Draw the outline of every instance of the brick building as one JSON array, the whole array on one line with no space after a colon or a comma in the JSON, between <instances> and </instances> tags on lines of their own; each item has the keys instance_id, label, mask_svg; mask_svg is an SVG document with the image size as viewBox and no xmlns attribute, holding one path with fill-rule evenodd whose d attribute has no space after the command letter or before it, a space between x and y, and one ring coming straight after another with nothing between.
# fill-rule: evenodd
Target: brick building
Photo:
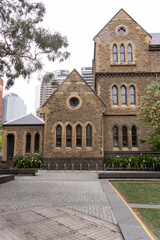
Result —
<instances>
[{"instance_id":1,"label":"brick building","mask_svg":"<svg viewBox=\"0 0 160 240\"><path fill-rule=\"evenodd\" d=\"M51 96L43 106L43 112L45 115L45 122L32 115L26 116L26 118L21 119L4 124L3 159L6 160L10 150L10 157L17 155L23 155L30 153L41 153L46 161L51 161L55 164L61 162L69 164L75 164L83 163L92 164L97 163L102 166L104 157L119 155L128 155L149 151L149 147L147 143L141 144L139 139L147 137L150 128L147 124L139 125L136 118L137 107L147 85L153 81L160 81L160 34L149 34L133 19L132 19L122 8L94 38L95 47L94 52L93 68L94 78L94 91L90 88L76 70L73 70L64 82L55 90ZM26 121L27 117L29 122Z\"/></svg>"}]
</instances>

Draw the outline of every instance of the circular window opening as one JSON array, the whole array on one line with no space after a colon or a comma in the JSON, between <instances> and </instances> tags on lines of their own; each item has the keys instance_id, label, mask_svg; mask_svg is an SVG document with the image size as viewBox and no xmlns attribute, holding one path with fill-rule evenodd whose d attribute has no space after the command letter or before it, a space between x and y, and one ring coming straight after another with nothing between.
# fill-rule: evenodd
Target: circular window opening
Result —
<instances>
[{"instance_id":1,"label":"circular window opening","mask_svg":"<svg viewBox=\"0 0 160 240\"><path fill-rule=\"evenodd\" d=\"M73 107L74 107L78 106L79 102L79 99L75 97L73 97L68 101L70 101L70 105Z\"/></svg>"},{"instance_id":2,"label":"circular window opening","mask_svg":"<svg viewBox=\"0 0 160 240\"><path fill-rule=\"evenodd\" d=\"M126 33L126 31L122 26L118 31L119 35L122 36Z\"/></svg>"}]
</instances>

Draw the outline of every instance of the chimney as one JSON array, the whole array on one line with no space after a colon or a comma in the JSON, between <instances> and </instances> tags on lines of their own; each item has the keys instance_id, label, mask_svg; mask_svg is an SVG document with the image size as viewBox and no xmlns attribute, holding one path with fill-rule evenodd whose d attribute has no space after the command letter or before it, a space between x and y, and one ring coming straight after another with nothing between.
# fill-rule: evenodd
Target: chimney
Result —
<instances>
[{"instance_id":1,"label":"chimney","mask_svg":"<svg viewBox=\"0 0 160 240\"><path fill-rule=\"evenodd\" d=\"M52 83L52 94L55 92L58 86L58 84L56 80L55 79L55 75L53 75L51 85Z\"/></svg>"}]
</instances>

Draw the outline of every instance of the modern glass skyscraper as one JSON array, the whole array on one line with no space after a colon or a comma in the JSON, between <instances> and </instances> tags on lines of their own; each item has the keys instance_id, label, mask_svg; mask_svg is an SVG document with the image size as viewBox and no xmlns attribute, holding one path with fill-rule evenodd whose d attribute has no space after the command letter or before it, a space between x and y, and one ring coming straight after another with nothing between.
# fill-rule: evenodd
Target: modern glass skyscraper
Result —
<instances>
[{"instance_id":1,"label":"modern glass skyscraper","mask_svg":"<svg viewBox=\"0 0 160 240\"><path fill-rule=\"evenodd\" d=\"M54 77L54 81L55 79L58 85L59 85L66 79L69 74L69 71L68 70L64 70L60 69L62 70L57 70L53 72L54 76L53 76L49 75L51 74L46 74L43 78L43 80L41 84L40 95L40 109L42 106L47 100L51 95L52 93L52 83L53 77Z\"/></svg>"},{"instance_id":2,"label":"modern glass skyscraper","mask_svg":"<svg viewBox=\"0 0 160 240\"><path fill-rule=\"evenodd\" d=\"M82 67L81 70L81 74L83 78L92 89L93 87L93 76L92 67Z\"/></svg>"},{"instance_id":3,"label":"modern glass skyscraper","mask_svg":"<svg viewBox=\"0 0 160 240\"><path fill-rule=\"evenodd\" d=\"M21 99L18 95L13 93L8 93L10 94L6 94L2 99L2 108L1 121L3 122L7 121L11 121L12 120L20 117L26 115L26 105L24 103L23 99Z\"/></svg>"}]
</instances>

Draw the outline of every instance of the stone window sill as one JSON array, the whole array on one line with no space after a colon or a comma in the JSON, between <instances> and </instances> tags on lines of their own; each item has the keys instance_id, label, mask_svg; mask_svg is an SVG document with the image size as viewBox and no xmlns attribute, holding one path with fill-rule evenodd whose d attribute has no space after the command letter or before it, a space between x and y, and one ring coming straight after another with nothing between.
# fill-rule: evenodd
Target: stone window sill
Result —
<instances>
[{"instance_id":1,"label":"stone window sill","mask_svg":"<svg viewBox=\"0 0 160 240\"><path fill-rule=\"evenodd\" d=\"M110 66L136 66L136 64L134 63L111 63Z\"/></svg>"}]
</instances>

